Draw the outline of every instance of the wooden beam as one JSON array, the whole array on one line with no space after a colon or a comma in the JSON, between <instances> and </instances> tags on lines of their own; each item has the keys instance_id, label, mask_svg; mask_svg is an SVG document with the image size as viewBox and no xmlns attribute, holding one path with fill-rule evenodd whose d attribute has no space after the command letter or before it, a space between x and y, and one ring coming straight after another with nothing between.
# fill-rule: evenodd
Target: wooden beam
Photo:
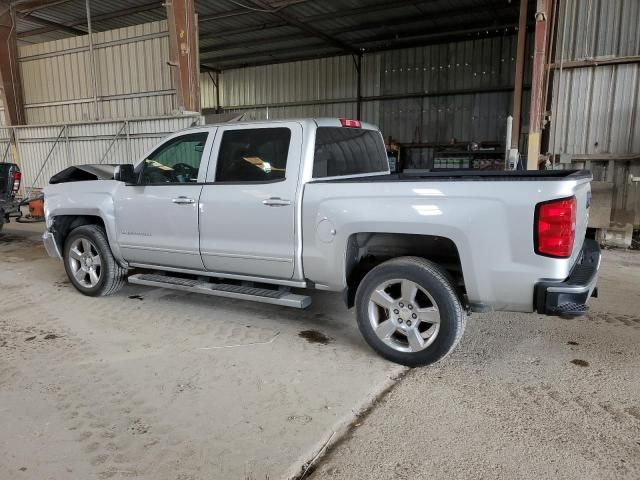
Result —
<instances>
[{"instance_id":1,"label":"wooden beam","mask_svg":"<svg viewBox=\"0 0 640 480\"><path fill-rule=\"evenodd\" d=\"M16 31L16 23L15 10L12 8L5 8L5 4L0 4L0 87L3 104L5 111L5 120L8 125L21 125L26 123L24 108L24 102L20 70L18 63L18 57Z\"/></svg>"},{"instance_id":2,"label":"wooden beam","mask_svg":"<svg viewBox=\"0 0 640 480\"><path fill-rule=\"evenodd\" d=\"M195 12L194 0L172 0L165 3L167 11L170 51L171 59L169 63L172 69L177 98L177 106L185 111L199 111L199 77L197 25L197 19Z\"/></svg>"},{"instance_id":3,"label":"wooden beam","mask_svg":"<svg viewBox=\"0 0 640 480\"><path fill-rule=\"evenodd\" d=\"M539 167L539 159L541 147L541 136L545 105L543 104L544 94L546 87L545 82L547 59L547 53L549 38L548 31L550 27L551 0L537 0L535 16L534 45L534 54L532 72L532 81L529 134L528 143L527 170L537 170Z\"/></svg>"},{"instance_id":4,"label":"wooden beam","mask_svg":"<svg viewBox=\"0 0 640 480\"><path fill-rule=\"evenodd\" d=\"M510 147L508 144L506 149L517 149L519 144L521 120L522 92L522 87L524 74L525 60L526 28L528 0L520 0L519 22L518 26L517 47L515 71L514 76L513 107L513 116L512 135L510 141Z\"/></svg>"}]
</instances>

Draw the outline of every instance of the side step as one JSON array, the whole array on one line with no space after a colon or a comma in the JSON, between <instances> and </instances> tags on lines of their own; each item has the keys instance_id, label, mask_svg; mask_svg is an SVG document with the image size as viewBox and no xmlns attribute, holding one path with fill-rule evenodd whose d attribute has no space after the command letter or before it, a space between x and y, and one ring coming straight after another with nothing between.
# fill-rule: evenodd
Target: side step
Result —
<instances>
[{"instance_id":1,"label":"side step","mask_svg":"<svg viewBox=\"0 0 640 480\"><path fill-rule=\"evenodd\" d=\"M221 283L216 283L193 279L188 279L159 274L136 274L128 277L129 283L184 291L259 302L279 305L302 309L306 308L312 303L309 296L293 294L286 290L279 290Z\"/></svg>"}]
</instances>

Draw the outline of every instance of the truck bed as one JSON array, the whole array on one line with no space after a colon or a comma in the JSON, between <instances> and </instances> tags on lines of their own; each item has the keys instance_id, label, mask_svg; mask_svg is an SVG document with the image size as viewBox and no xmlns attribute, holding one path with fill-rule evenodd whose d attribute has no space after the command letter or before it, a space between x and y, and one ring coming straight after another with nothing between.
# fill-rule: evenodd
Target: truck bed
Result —
<instances>
[{"instance_id":1,"label":"truck bed","mask_svg":"<svg viewBox=\"0 0 640 480\"><path fill-rule=\"evenodd\" d=\"M309 183L340 183L397 182L436 181L545 181L591 179L591 172L587 170L574 170L508 171L455 170L440 170L429 172L422 172L414 174L406 173L387 174L349 178L317 179Z\"/></svg>"}]
</instances>

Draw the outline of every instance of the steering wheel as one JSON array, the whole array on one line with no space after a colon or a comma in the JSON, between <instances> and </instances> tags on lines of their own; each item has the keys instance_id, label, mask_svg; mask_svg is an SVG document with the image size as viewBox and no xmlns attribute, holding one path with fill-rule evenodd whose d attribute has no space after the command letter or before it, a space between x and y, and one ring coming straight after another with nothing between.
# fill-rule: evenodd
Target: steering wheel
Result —
<instances>
[{"instance_id":1,"label":"steering wheel","mask_svg":"<svg viewBox=\"0 0 640 480\"><path fill-rule=\"evenodd\" d=\"M172 173L175 178L175 180L181 183L185 183L189 182L192 178L197 177L198 171L199 170L185 163L178 163L173 166L173 171Z\"/></svg>"}]
</instances>

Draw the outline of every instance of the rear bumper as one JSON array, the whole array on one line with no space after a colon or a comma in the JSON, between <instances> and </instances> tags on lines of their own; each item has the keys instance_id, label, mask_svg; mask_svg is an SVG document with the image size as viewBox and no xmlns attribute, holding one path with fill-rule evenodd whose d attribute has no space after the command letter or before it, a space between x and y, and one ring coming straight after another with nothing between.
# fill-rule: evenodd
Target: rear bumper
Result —
<instances>
[{"instance_id":1,"label":"rear bumper","mask_svg":"<svg viewBox=\"0 0 640 480\"><path fill-rule=\"evenodd\" d=\"M597 296L597 286L598 272L601 260L601 251L597 241L586 239L579 259L568 278L562 282L552 281L542 281L535 285L535 306L538 313L555 316L574 317L586 314L588 310L587 302L591 296Z\"/></svg>"},{"instance_id":2,"label":"rear bumper","mask_svg":"<svg viewBox=\"0 0 640 480\"><path fill-rule=\"evenodd\" d=\"M43 235L43 242L46 250L49 256L54 258L61 259L62 257L53 233L49 232L50 231L45 231Z\"/></svg>"}]
</instances>

